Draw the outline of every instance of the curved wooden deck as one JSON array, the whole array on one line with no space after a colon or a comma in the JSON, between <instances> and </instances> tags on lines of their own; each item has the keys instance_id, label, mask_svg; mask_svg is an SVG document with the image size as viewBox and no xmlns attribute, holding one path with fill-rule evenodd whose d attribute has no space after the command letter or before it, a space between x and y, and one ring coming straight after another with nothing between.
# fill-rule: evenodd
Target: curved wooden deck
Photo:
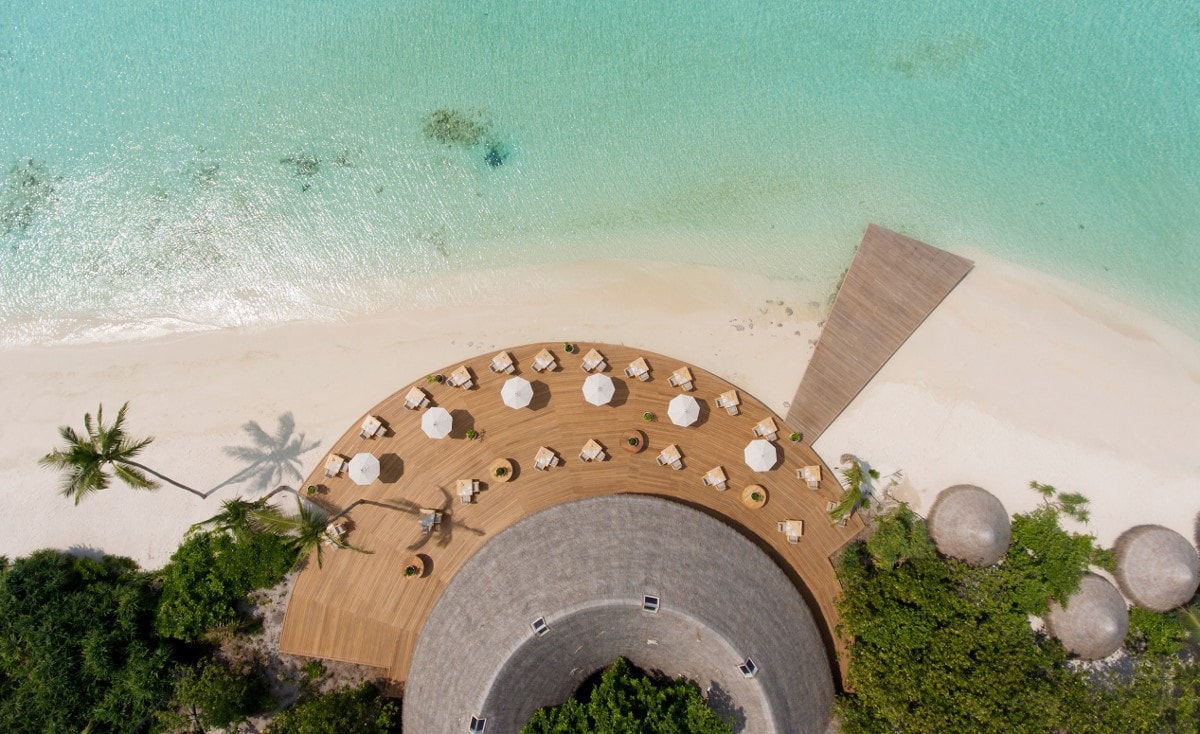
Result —
<instances>
[{"instance_id":1,"label":"curved wooden deck","mask_svg":"<svg viewBox=\"0 0 1200 734\"><path fill-rule=\"evenodd\" d=\"M823 463L808 444L787 441L788 428L778 416L780 463L771 472L753 473L743 462L743 448L753 438L751 426L772 412L741 389L741 414L735 417L712 405L717 395L737 387L690 364L702 416L694 427L678 428L667 419L667 402L682 391L666 383L672 371L684 363L665 356L616 345L586 344L574 355L564 353L561 344L535 344L511 348L519 374L532 382L536 391L530 409L513 410L501 403L500 388L508 376L490 371L491 353L466 361L477 381L471 390L411 382L370 411L391 428L383 438L361 439L358 419L330 450L345 457L368 451L381 458L381 479L363 488L343 476L325 480L323 462L306 484L321 486L320 503L337 511L361 500L347 515L352 524L348 540L372 555L326 549L323 569L312 563L298 577L289 603L279 646L283 652L377 666L395 689L403 686L417 635L445 586L465 561L492 536L526 516L562 502L609 493L645 493L686 503L721 519L758 544L786 572L807 600L823 633L836 681L843 672L833 655L842 648L833 631L838 619L833 603L840 591L830 557L863 528L856 516L842 529L830 524L825 505L840 495L841 487L826 466L819 491L811 490L795 476L798 467ZM604 354L617 389L611 406L596 407L583 400L581 355L594 346ZM414 383L454 415L454 431L448 439L431 440L421 430L420 413L403 409L405 395ZM446 516L440 533L422 537L416 515L418 507L441 508ZM455 493L455 479L478 478L485 486L472 505L461 505ZM498 456L512 459L516 470L508 483L487 483L487 468ZM402 565L418 544L429 568L423 579L404 579ZM535 354L545 346L559 358L560 371L536 374L529 367ZM563 464L544 472L533 470L533 457L542 444L557 451ZM630 429L641 429L648 437L646 450L634 455L619 446L620 436ZM677 444L683 453L683 471L656 465L656 455L668 444ZM577 456L589 437L600 441L610 458L605 462L582 463ZM741 500L743 487L759 483L770 493L765 507L750 509ZM640 355L647 359L653 375L647 383L625 378L623 368ZM804 520L804 538L790 546L775 525L786 518ZM720 464L728 474L728 491L721 493L703 485L701 475ZM483 434L479 440L466 440L463 432L472 427ZM650 410L660 418L647 424L641 417ZM702 538L679 538L680 543L704 542Z\"/></svg>"}]
</instances>

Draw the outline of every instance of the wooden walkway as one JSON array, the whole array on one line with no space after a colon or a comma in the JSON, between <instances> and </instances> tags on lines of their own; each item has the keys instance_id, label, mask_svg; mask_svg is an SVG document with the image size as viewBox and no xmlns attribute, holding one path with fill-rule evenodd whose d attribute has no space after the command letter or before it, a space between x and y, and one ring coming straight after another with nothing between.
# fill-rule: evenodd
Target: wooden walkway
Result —
<instances>
[{"instance_id":1,"label":"wooden walkway","mask_svg":"<svg viewBox=\"0 0 1200 734\"><path fill-rule=\"evenodd\" d=\"M973 267L973 262L875 225L869 225L841 286L816 348L789 408L788 422L802 432L806 443L814 443L918 327Z\"/></svg>"},{"instance_id":2,"label":"wooden walkway","mask_svg":"<svg viewBox=\"0 0 1200 734\"><path fill-rule=\"evenodd\" d=\"M305 483L321 487L320 504L339 509L361 500L347 515L352 522L348 542L373 552L369 555L327 548L322 569L310 562L297 580L287 609L280 646L284 652L378 667L394 691L403 688L417 635L444 588L464 562L494 535L532 513L563 502L610 493L640 493L674 499L712 514L743 533L771 556L806 598L825 639L832 674L841 681L834 602L840 591L830 557L863 529L856 516L841 530L829 523L825 504L841 495L840 485L825 466L820 490L811 490L795 476L801 466L822 463L808 444L788 442L789 429L778 417L780 463L770 472L754 473L744 464L743 449L752 438L752 425L772 413L758 401L741 390L741 414L734 418L712 404L717 395L735 387L704 370L691 365L701 412L699 423L686 429L673 425L667 416L668 401L682 392L666 382L680 361L652 353L612 345L580 345L582 354L594 346L606 356L617 390L611 406L595 407L582 398L581 356L565 354L559 344L536 344L512 348L518 374L533 382L535 393L530 409L512 410L501 403L500 388L509 376L490 372L491 353L466 362L478 380L472 390L416 382L455 417L450 438L433 441L421 431L419 413L402 408L409 384L370 411L391 428L384 438L360 439L359 420L330 449L346 458L367 451L381 458L381 479L363 488L342 477L326 480L322 466ZM415 511L422 506L446 513L441 532L422 537ZM479 478L485 487L472 505L461 505L455 493L455 479ZM516 469L510 482L487 484L487 466L500 457L512 460ZM538 374L529 369L534 355L545 346L559 356L560 371ZM680 447L685 468L678 471L656 465L658 451L672 442ZM555 450L564 463L545 472L533 470L533 457L542 444ZM582 463L577 456L589 437L600 441L610 458L602 463ZM715 465L725 466L730 488L722 493L702 485L701 476ZM653 374L649 382L625 378L622 369L638 356L646 357ZM804 538L790 546L775 525L786 518L804 520ZM424 579L404 579L402 565L414 552L422 555L429 568ZM765 506L753 510L742 503L742 489L760 483L769 492ZM620 447L620 435L633 428L648 436L646 450L635 454ZM479 440L464 439L467 427L483 433ZM657 413L658 421L644 422L644 411ZM680 543L703 543L703 538L679 538Z\"/></svg>"}]
</instances>

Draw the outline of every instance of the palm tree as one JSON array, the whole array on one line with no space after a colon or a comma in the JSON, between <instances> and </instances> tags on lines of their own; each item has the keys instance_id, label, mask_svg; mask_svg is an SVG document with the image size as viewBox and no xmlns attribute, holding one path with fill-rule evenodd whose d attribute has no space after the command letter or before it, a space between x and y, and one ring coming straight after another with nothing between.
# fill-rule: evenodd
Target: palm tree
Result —
<instances>
[{"instance_id":1,"label":"palm tree","mask_svg":"<svg viewBox=\"0 0 1200 734\"><path fill-rule=\"evenodd\" d=\"M368 554L373 552L351 545L339 536L329 531L330 519L325 511L314 505L307 505L297 496L298 513L288 516L269 504L251 511L252 522L258 529L291 537L297 552L297 563L307 558L315 549L318 565L322 566L322 546L328 542L336 547Z\"/></svg>"},{"instance_id":2,"label":"palm tree","mask_svg":"<svg viewBox=\"0 0 1200 734\"><path fill-rule=\"evenodd\" d=\"M151 490L158 488L158 483L149 478L148 474L204 499L203 493L179 483L133 460L135 456L153 441L153 436L136 441L126 436L123 426L128 401L120 409L112 425L105 426L102 405L98 408L94 424L90 412L84 416L85 436L78 435L70 426L60 426L59 432L66 445L61 449L54 450L39 460L40 465L53 467L64 471L61 494L73 498L76 505L87 495L107 488L111 480L107 469L131 488Z\"/></svg>"},{"instance_id":3,"label":"palm tree","mask_svg":"<svg viewBox=\"0 0 1200 734\"><path fill-rule=\"evenodd\" d=\"M214 530L227 532L239 539L244 539L249 536L254 529L256 515L274 510L274 508L267 505L265 498L255 501L248 501L238 497L233 499L223 501L221 505L221 512L214 516L191 526L190 530L195 530L205 526L211 526Z\"/></svg>"}]
</instances>

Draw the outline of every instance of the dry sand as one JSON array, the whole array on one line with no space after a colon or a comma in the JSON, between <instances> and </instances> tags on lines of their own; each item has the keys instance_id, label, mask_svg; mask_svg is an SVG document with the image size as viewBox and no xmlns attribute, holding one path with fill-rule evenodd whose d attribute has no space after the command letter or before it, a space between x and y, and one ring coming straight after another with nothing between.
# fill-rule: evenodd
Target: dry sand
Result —
<instances>
[{"instance_id":1,"label":"dry sand","mask_svg":"<svg viewBox=\"0 0 1200 734\"><path fill-rule=\"evenodd\" d=\"M490 274L491 290L470 273L444 278L429 291L447 293L442 304L340 323L298 323L257 330L232 330L145 341L0 352L0 397L8 410L0 431L0 498L8 518L0 532L0 554L19 555L41 547L91 549L126 555L152 567L164 563L189 525L215 513L222 498L260 495L280 482L295 485L322 461L328 446L381 399L434 369L506 346L538 341L614 342L645 347L713 370L784 414L819 334L818 294L795 282L699 267L605 260ZM1200 431L1200 344L1155 320L1061 281L985 259L815 445L831 465L843 451L858 454L885 472L904 470L896 494L924 512L940 488L965 481L995 491L1011 512L1029 509L1037 500L1025 485L1033 478L1090 496L1095 516L1089 529L1106 542L1136 522L1159 522L1192 536L1200 501L1200 461L1194 446ZM115 485L75 506L57 493L57 475L36 465L36 459L57 444L56 426L79 423L101 401L110 412L129 399L129 432L158 438L143 456L148 465L211 494L206 501L167 486L151 494ZM285 413L291 413L308 449L269 445L257 476L245 476L251 461L227 455L225 447L254 447L243 425L254 420L271 434Z\"/></svg>"}]
</instances>

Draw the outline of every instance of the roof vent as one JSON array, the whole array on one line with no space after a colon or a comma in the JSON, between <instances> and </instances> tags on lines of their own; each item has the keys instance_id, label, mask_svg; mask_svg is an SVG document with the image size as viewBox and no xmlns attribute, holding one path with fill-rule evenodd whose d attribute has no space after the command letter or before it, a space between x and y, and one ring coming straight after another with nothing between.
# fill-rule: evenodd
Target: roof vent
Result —
<instances>
[{"instance_id":1,"label":"roof vent","mask_svg":"<svg viewBox=\"0 0 1200 734\"><path fill-rule=\"evenodd\" d=\"M542 636L548 632L548 627L544 618L540 616L530 623L532 631L538 636Z\"/></svg>"},{"instance_id":2,"label":"roof vent","mask_svg":"<svg viewBox=\"0 0 1200 734\"><path fill-rule=\"evenodd\" d=\"M483 734L486 723L486 718L479 718L476 716L471 716L468 732L471 734Z\"/></svg>"},{"instance_id":3,"label":"roof vent","mask_svg":"<svg viewBox=\"0 0 1200 734\"><path fill-rule=\"evenodd\" d=\"M744 663L740 664L738 668L742 675L747 678L754 678L758 670L758 667L752 658L747 658Z\"/></svg>"},{"instance_id":4,"label":"roof vent","mask_svg":"<svg viewBox=\"0 0 1200 734\"><path fill-rule=\"evenodd\" d=\"M660 602L659 597L651 595L644 595L642 607L643 611L651 613L655 613L658 611Z\"/></svg>"}]
</instances>

